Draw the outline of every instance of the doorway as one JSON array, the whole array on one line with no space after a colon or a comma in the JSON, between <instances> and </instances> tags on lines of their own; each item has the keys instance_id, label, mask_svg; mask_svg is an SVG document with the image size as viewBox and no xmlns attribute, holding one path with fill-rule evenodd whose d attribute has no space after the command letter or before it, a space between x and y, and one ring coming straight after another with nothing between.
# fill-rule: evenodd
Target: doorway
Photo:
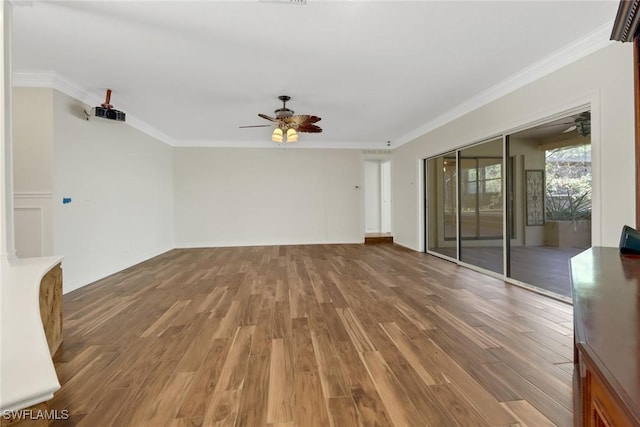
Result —
<instances>
[{"instance_id":1,"label":"doorway","mask_svg":"<svg viewBox=\"0 0 640 427\"><path fill-rule=\"evenodd\" d=\"M365 210L365 234L391 234L391 164L390 160L376 160L365 160L364 170Z\"/></svg>"}]
</instances>

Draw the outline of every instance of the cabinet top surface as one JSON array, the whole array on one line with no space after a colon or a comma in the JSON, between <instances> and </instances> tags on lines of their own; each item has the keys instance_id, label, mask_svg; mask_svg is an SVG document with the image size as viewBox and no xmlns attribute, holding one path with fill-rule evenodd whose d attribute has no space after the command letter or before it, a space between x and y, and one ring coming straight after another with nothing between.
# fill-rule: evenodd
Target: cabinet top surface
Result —
<instances>
[{"instance_id":1,"label":"cabinet top surface","mask_svg":"<svg viewBox=\"0 0 640 427\"><path fill-rule=\"evenodd\" d=\"M576 342L582 345L603 375L626 405L636 416L640 416L640 284L640 257L621 255L617 248L608 248L594 247L576 256L571 260Z\"/></svg>"}]
</instances>

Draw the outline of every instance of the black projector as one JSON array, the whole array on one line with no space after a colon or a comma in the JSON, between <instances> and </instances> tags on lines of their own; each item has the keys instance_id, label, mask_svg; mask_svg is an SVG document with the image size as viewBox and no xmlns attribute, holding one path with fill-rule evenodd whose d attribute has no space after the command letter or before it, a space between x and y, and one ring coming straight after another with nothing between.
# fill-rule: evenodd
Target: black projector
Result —
<instances>
[{"instance_id":1,"label":"black projector","mask_svg":"<svg viewBox=\"0 0 640 427\"><path fill-rule=\"evenodd\" d=\"M94 108L94 116L100 118L117 121L124 122L126 116L124 112L111 108L107 108L100 106Z\"/></svg>"}]
</instances>

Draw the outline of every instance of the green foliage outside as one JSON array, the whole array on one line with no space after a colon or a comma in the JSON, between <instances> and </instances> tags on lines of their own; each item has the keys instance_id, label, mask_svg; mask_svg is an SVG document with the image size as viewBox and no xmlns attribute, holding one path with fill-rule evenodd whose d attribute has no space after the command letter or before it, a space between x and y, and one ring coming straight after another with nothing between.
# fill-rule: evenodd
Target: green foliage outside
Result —
<instances>
[{"instance_id":1,"label":"green foliage outside","mask_svg":"<svg viewBox=\"0 0 640 427\"><path fill-rule=\"evenodd\" d=\"M588 144L577 146L560 148L546 151L546 164L545 168L546 184L545 204L546 220L551 221L574 221L591 219L591 146Z\"/></svg>"}]
</instances>

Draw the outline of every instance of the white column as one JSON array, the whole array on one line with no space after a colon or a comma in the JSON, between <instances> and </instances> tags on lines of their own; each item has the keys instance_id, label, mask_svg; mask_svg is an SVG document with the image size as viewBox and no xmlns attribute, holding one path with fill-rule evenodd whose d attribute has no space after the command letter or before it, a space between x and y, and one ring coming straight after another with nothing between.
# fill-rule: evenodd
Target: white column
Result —
<instances>
[{"instance_id":1,"label":"white column","mask_svg":"<svg viewBox=\"0 0 640 427\"><path fill-rule=\"evenodd\" d=\"M9 1L2 1L0 12L2 16L2 42L0 46L2 50L2 62L3 73L0 88L2 99L0 106L2 116L0 134L2 150L0 150L0 166L1 170L0 177L0 200L2 204L0 211L0 262L15 259L15 244L13 224L13 172L11 106L12 80L11 53L12 7Z\"/></svg>"}]
</instances>

